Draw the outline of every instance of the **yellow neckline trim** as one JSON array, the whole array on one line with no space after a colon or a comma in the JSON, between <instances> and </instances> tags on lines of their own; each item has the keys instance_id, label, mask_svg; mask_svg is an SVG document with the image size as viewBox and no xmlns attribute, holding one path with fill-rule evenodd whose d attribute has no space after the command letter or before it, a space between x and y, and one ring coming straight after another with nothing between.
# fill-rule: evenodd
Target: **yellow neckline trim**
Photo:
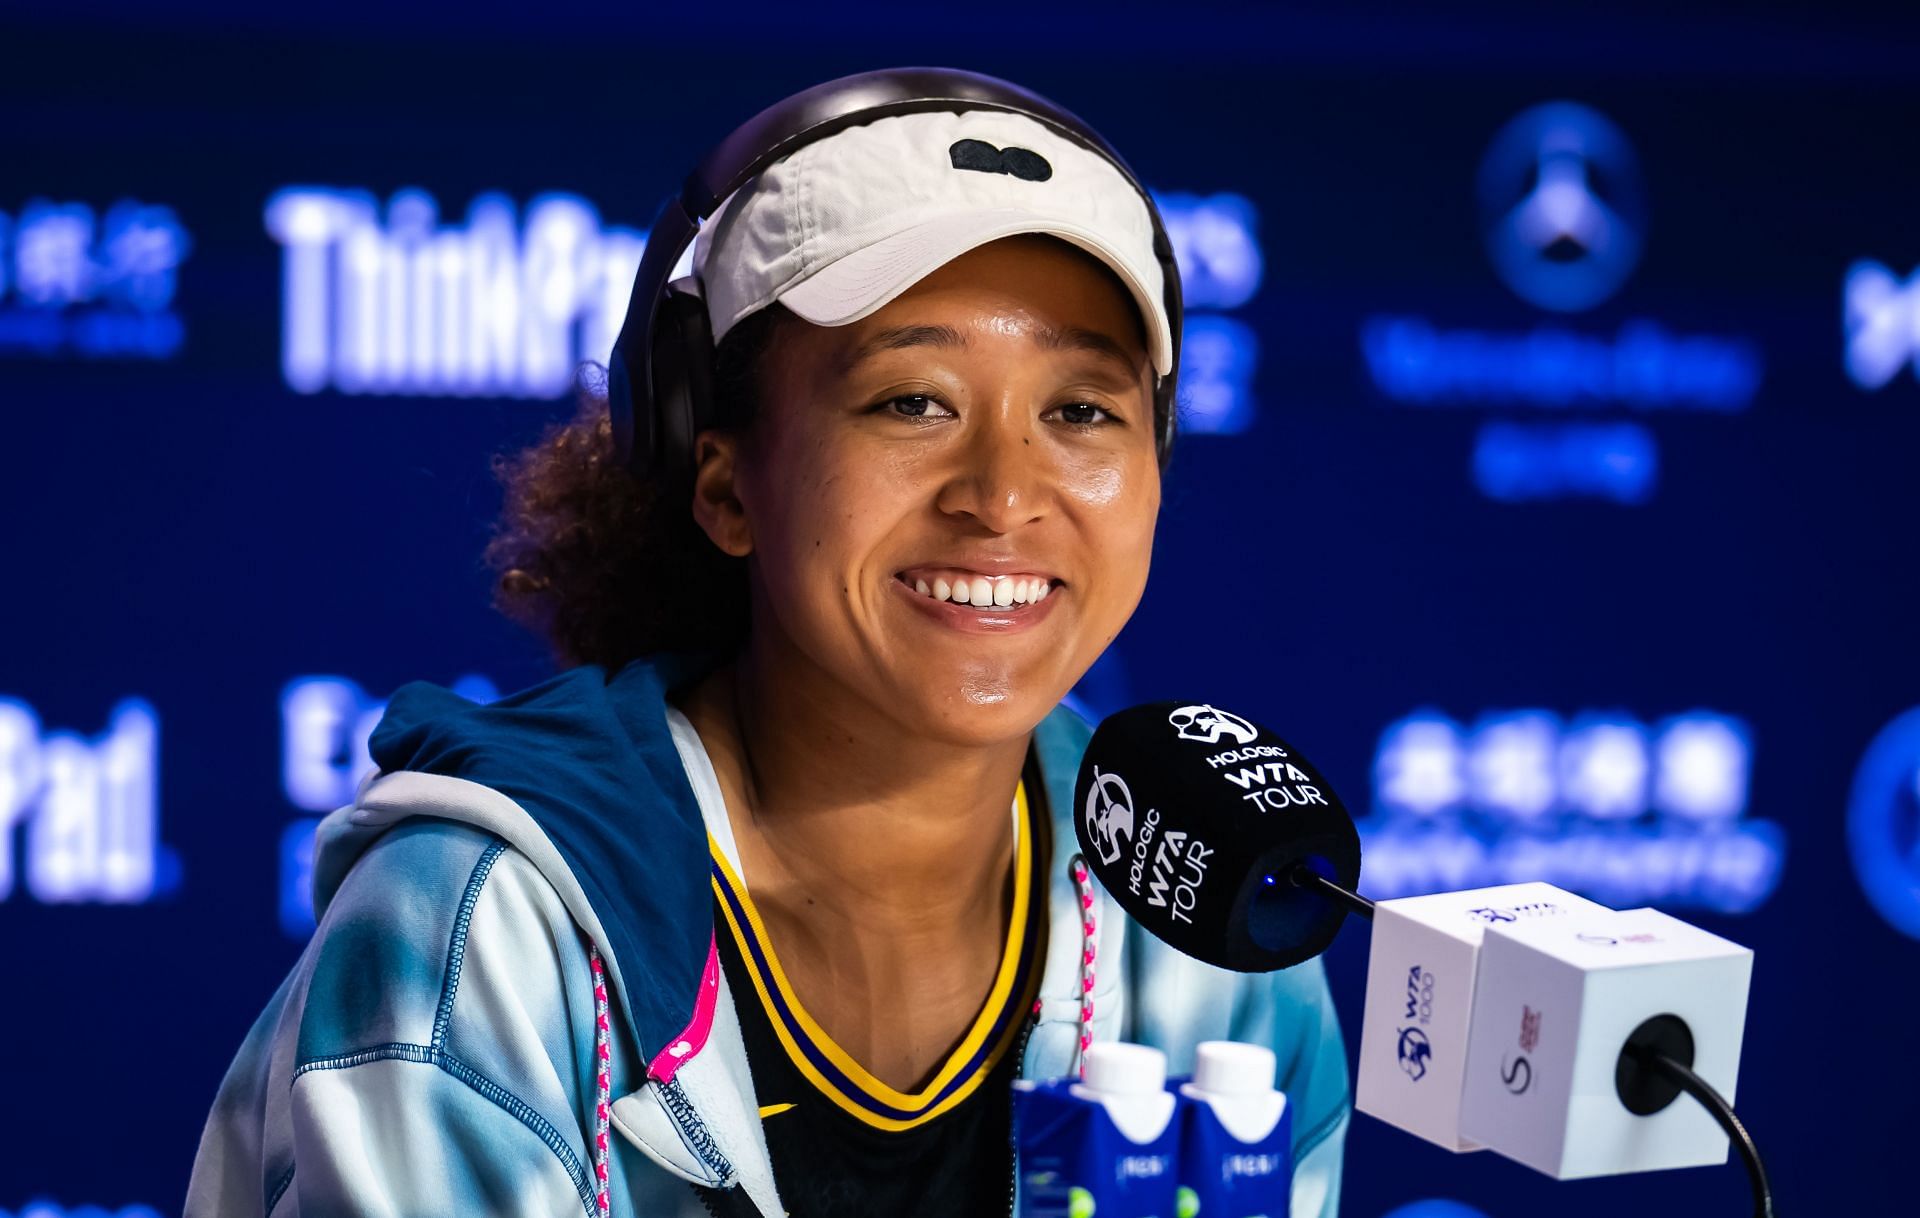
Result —
<instances>
[{"instance_id":1,"label":"yellow neckline trim","mask_svg":"<svg viewBox=\"0 0 1920 1218\"><path fill-rule=\"evenodd\" d=\"M1023 782L1016 789L1016 845L1014 898L1009 932L995 980L985 1004L966 1035L927 1086L917 1093L901 1093L870 1073L835 1043L810 1015L789 984L750 895L713 837L709 834L710 853L750 923L784 1002L815 1047L868 1095L892 1108L907 1110L924 1108L948 1085L981 1048L1016 984L1030 901L1033 830ZM1018 1017L1009 1021L1000 1042L972 1077L936 1106L907 1119L886 1117L862 1108L819 1072L801 1049L776 1011L748 944L745 929L738 924L726 899L719 903L774 1030L795 1067L838 1106L873 1126L892 1131L914 1128L951 1109L974 1091L990 1072L1021 1025ZM721 878L712 881L719 896Z\"/></svg>"}]
</instances>

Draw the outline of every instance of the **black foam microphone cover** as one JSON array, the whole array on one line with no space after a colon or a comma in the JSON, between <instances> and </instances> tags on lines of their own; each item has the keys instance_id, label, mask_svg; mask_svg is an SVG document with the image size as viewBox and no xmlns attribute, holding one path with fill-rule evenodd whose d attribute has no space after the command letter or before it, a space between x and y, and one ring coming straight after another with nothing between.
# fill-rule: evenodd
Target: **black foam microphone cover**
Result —
<instances>
[{"instance_id":1,"label":"black foam microphone cover","mask_svg":"<svg viewBox=\"0 0 1920 1218\"><path fill-rule=\"evenodd\" d=\"M1123 710L1102 721L1085 752L1076 786L1075 821L1079 843L1095 876L1137 923L1184 954L1234 971L1259 972L1288 967L1317 955L1332 941L1345 912L1316 888L1297 886L1289 877L1302 864L1349 891L1360 881L1360 844L1351 818L1322 774L1282 738L1242 717L1206 703L1163 702Z\"/></svg>"}]
</instances>

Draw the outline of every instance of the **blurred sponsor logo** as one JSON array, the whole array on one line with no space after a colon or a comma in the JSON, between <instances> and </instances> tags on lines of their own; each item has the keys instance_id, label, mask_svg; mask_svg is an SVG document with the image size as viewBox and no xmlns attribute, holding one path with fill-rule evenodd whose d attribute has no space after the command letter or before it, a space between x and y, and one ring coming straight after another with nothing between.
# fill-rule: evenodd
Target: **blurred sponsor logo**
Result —
<instances>
[{"instance_id":1,"label":"blurred sponsor logo","mask_svg":"<svg viewBox=\"0 0 1920 1218\"><path fill-rule=\"evenodd\" d=\"M88 204L35 198L15 216L0 211L0 354L158 360L175 356L184 342L184 324L172 308L180 267L193 243L171 208L122 198L99 217Z\"/></svg>"},{"instance_id":2,"label":"blurred sponsor logo","mask_svg":"<svg viewBox=\"0 0 1920 1218\"><path fill-rule=\"evenodd\" d=\"M158 841L158 718L152 707L136 697L122 701L112 710L106 731L91 739L66 730L44 731L33 708L18 699L0 698L0 900L9 896L23 869L26 894L39 902L137 904L169 893L179 881L178 858ZM24 825L24 868L16 868L15 827Z\"/></svg>"},{"instance_id":3,"label":"blurred sponsor logo","mask_svg":"<svg viewBox=\"0 0 1920 1218\"><path fill-rule=\"evenodd\" d=\"M1785 835L1775 823L1745 819L1752 759L1751 734L1738 719L1706 710L1675 715L1652 726L1618 713L1583 712L1566 719L1542 708L1487 712L1470 728L1437 711L1420 711L1386 728L1374 761L1374 811L1360 822L1370 887L1382 898L1543 879L1618 908L1655 902L1743 914L1758 907L1775 891L1784 861Z\"/></svg>"},{"instance_id":4,"label":"blurred sponsor logo","mask_svg":"<svg viewBox=\"0 0 1920 1218\"><path fill-rule=\"evenodd\" d=\"M340 676L318 675L296 678L282 690L281 703L283 791L288 801L304 813L323 814L351 803L361 782L375 772L367 741L386 710L386 700L369 696L356 681ZM320 819L310 814L285 825L279 843L279 920L288 937L303 939L313 931L312 887L315 835ZM499 697L496 687L484 676L469 674L452 683L452 692L482 705Z\"/></svg>"},{"instance_id":5,"label":"blurred sponsor logo","mask_svg":"<svg viewBox=\"0 0 1920 1218\"><path fill-rule=\"evenodd\" d=\"M1742 336L1677 334L1652 318L1629 318L1608 332L1583 331L1556 320L1516 329L1444 323L1414 312L1396 311L1368 317L1360 326L1359 345L1366 373L1383 399L1405 407L1565 413L1571 410L1732 414L1749 409L1763 382L1763 360L1758 344ZM1515 296L1535 307L1562 316L1589 310L1615 297L1639 262L1647 213L1637 158L1623 132L1605 116L1584 105L1562 101L1532 107L1497 132L1478 170L1481 232L1494 270ZM1478 432L1469 463L1474 484L1488 499L1511 504L1574 498L1637 506L1652 500L1661 466L1654 432L1641 422L1543 419L1488 421Z\"/></svg>"},{"instance_id":6,"label":"blurred sponsor logo","mask_svg":"<svg viewBox=\"0 0 1920 1218\"><path fill-rule=\"evenodd\" d=\"M1903 280L1897 273L1877 262L1863 260L1853 264L1846 273L1843 290L1844 365L1849 376L1862 390L1875 391L1888 384L1902 369L1911 367L1920 375L1920 363L1914 359L1920 352L1920 270Z\"/></svg>"},{"instance_id":7,"label":"blurred sponsor logo","mask_svg":"<svg viewBox=\"0 0 1920 1218\"><path fill-rule=\"evenodd\" d=\"M1894 718L1870 743L1856 772L1849 800L1847 822L1848 841L1855 872L1870 903L1891 925L1904 934L1920 940L1920 707Z\"/></svg>"}]
</instances>

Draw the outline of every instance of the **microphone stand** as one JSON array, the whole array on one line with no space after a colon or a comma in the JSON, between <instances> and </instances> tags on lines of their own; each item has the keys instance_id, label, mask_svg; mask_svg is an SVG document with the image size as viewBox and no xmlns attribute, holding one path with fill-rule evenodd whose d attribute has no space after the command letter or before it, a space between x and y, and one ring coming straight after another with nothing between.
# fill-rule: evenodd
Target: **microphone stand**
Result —
<instances>
[{"instance_id":1,"label":"microphone stand","mask_svg":"<svg viewBox=\"0 0 1920 1218\"><path fill-rule=\"evenodd\" d=\"M1297 887L1315 890L1335 901L1349 912L1370 921L1374 914L1375 902L1343 887L1315 871L1303 861L1295 865L1288 874L1289 881Z\"/></svg>"}]
</instances>

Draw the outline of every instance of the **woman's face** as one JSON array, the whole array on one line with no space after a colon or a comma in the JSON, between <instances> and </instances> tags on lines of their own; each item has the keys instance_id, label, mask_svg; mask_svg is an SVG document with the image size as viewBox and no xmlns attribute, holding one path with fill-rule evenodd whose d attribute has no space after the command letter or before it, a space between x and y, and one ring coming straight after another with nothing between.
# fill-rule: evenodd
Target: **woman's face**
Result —
<instances>
[{"instance_id":1,"label":"woman's face","mask_svg":"<svg viewBox=\"0 0 1920 1218\"><path fill-rule=\"evenodd\" d=\"M784 324L761 365L761 411L737 455L733 489L750 559L756 651L803 658L824 677L914 733L958 743L984 743L1026 733L1068 691L1124 625L1143 592L1160 496L1150 367L1137 308L1116 279L1089 256L1051 238L1019 237L988 244L945 265L872 316L842 327Z\"/></svg>"}]
</instances>

